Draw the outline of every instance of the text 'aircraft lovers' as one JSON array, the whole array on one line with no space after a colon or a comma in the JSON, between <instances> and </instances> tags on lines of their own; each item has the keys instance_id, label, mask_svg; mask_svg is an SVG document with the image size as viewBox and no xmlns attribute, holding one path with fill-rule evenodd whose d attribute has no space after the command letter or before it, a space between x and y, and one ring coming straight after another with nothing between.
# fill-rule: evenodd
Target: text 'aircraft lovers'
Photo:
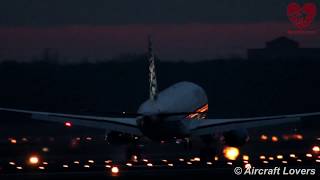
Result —
<instances>
[{"instance_id":1,"label":"text 'aircraft lovers'","mask_svg":"<svg viewBox=\"0 0 320 180\"><path fill-rule=\"evenodd\" d=\"M320 112L286 115L259 117L224 119L210 119L206 118L208 110L208 100L205 91L199 86L191 82L179 82L158 93L157 90L157 83L155 67L155 56L152 47L152 43L149 36L148 46L149 74L149 99L142 103L137 112L135 117L130 117L123 115L123 117L104 117L57 113L33 111L27 110L8 108L0 108L0 111L29 114L32 119L39 120L90 127L106 130L107 138L112 144L113 139L118 139L120 135L128 141L124 143L137 145L138 141L142 138L157 142L164 141L175 141L178 139L183 140L189 144L193 139L200 139L207 148L204 152L201 158L212 157L212 153L216 153L216 148L222 144L228 146L240 147L246 143L248 139L248 128L262 127L266 126L299 121L304 117L315 116L319 116ZM131 151L132 154L126 154L128 159L133 154L137 152Z\"/></svg>"}]
</instances>

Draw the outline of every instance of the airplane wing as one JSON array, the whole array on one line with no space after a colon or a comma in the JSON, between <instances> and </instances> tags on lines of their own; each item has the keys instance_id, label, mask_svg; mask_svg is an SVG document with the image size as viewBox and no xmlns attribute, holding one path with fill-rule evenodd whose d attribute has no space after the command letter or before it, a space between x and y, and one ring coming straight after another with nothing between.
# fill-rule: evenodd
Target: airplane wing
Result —
<instances>
[{"instance_id":1,"label":"airplane wing","mask_svg":"<svg viewBox=\"0 0 320 180\"><path fill-rule=\"evenodd\" d=\"M288 115L274 116L258 117L246 118L224 119L203 119L197 120L195 119L187 121L183 121L187 124L184 125L187 126L191 135L202 135L211 134L214 132L223 132L236 129L242 129L258 127L262 127L280 124L299 121L304 117L319 116L320 116L320 112L316 112L312 113L296 114Z\"/></svg>"},{"instance_id":2,"label":"airplane wing","mask_svg":"<svg viewBox=\"0 0 320 180\"><path fill-rule=\"evenodd\" d=\"M137 123L136 118L125 118L105 117L101 117L81 115L65 114L58 113L42 112L25 110L5 108L0 108L0 111L20 113L30 115L32 119L62 123L70 122L73 125L77 125L81 126L88 127L113 131L117 131L134 135L141 136L142 134L139 129Z\"/></svg>"}]
</instances>

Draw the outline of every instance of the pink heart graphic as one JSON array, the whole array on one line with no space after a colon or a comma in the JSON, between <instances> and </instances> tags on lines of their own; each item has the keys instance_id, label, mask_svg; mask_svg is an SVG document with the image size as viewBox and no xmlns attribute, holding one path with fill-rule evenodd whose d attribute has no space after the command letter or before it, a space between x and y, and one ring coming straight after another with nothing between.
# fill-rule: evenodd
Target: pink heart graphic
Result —
<instances>
[{"instance_id":1,"label":"pink heart graphic","mask_svg":"<svg viewBox=\"0 0 320 180\"><path fill-rule=\"evenodd\" d=\"M290 3L287 7L287 14L289 19L297 28L302 29L308 28L312 23L314 20L317 13L317 8L315 4L313 3L305 3L302 7L298 4L294 2L292 3Z\"/></svg>"}]
</instances>

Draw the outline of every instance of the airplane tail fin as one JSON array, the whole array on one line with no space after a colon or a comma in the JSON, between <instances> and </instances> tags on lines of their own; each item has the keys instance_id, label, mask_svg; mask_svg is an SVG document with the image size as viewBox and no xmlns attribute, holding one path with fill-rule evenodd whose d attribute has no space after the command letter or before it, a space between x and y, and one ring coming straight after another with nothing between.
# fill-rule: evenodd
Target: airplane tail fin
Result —
<instances>
[{"instance_id":1,"label":"airplane tail fin","mask_svg":"<svg viewBox=\"0 0 320 180\"><path fill-rule=\"evenodd\" d=\"M149 70L149 98L152 100L156 100L157 96L157 80L156 75L155 62L155 58L152 45L152 41L151 36L148 36L148 52Z\"/></svg>"}]
</instances>

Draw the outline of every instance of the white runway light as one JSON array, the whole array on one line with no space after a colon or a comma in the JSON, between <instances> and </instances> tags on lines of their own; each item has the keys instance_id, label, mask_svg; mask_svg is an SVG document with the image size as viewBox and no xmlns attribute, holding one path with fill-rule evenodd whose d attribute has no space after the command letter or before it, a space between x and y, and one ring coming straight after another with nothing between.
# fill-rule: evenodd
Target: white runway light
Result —
<instances>
[{"instance_id":1,"label":"white runway light","mask_svg":"<svg viewBox=\"0 0 320 180\"><path fill-rule=\"evenodd\" d=\"M38 157L34 155L35 156L31 156L29 159L29 163L32 165L35 165L39 163L39 157Z\"/></svg>"}]
</instances>

